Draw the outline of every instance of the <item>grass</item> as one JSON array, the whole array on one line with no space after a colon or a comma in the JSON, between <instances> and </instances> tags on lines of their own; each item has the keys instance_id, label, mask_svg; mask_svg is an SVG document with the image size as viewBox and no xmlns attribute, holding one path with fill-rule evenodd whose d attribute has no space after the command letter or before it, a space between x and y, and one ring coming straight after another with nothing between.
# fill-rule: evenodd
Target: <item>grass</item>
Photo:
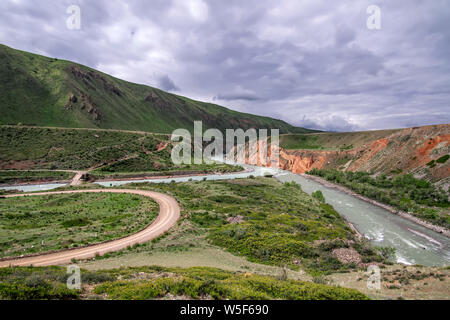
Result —
<instances>
[{"instance_id":1,"label":"grass","mask_svg":"<svg viewBox=\"0 0 450 320\"><path fill-rule=\"evenodd\" d=\"M27 182L40 182L55 181L68 180L72 179L75 173L68 172L54 171L13 171L0 171L0 184L11 184Z\"/></svg>"},{"instance_id":2,"label":"grass","mask_svg":"<svg viewBox=\"0 0 450 320\"><path fill-rule=\"evenodd\" d=\"M415 216L428 222L448 228L450 227L450 217L448 196L448 192L440 188L436 187L431 183L422 179L417 179L411 174L404 174L395 176L379 175L375 178L366 172L345 172L334 170L322 170L314 169L308 174L319 176L331 182L343 185L357 193L392 206L400 210L412 213Z\"/></svg>"},{"instance_id":3,"label":"grass","mask_svg":"<svg viewBox=\"0 0 450 320\"><path fill-rule=\"evenodd\" d=\"M241 171L241 167L222 164L216 165L174 165L171 159L172 145L168 144L166 148L160 150L161 144L166 144L168 137L164 135L157 135L142 133L110 131L98 131L74 129L61 129L0 126L0 169L13 169L28 170L33 169L62 170L83 170L100 167L92 173L100 177L111 176L120 173L162 172L166 173L181 172L189 173L194 172L208 172L215 171L222 172ZM37 174L31 172L27 175L23 174L25 179Z\"/></svg>"},{"instance_id":4,"label":"grass","mask_svg":"<svg viewBox=\"0 0 450 320\"><path fill-rule=\"evenodd\" d=\"M3 94L0 97L1 124L15 125L19 123L26 125L49 126L80 128L94 128L134 130L163 133L170 133L179 128L183 128L193 131L193 121L202 120L205 128L216 128L222 131L233 128L273 128L285 133L305 133L311 130L294 127L280 120L237 112L217 105L197 101L184 97L168 93L158 89L121 80L87 67L74 63L15 50L0 44L0 87Z\"/></svg>"},{"instance_id":5,"label":"grass","mask_svg":"<svg viewBox=\"0 0 450 320\"><path fill-rule=\"evenodd\" d=\"M35 196L22 198L9 198L0 200L0 257L7 257L39 253L76 247L114 239L137 232L149 224L155 217L158 211L156 203L150 199L134 195L122 194L70 194L62 195Z\"/></svg>"},{"instance_id":6,"label":"grass","mask_svg":"<svg viewBox=\"0 0 450 320\"><path fill-rule=\"evenodd\" d=\"M95 170L91 172L95 178L104 179L111 179L133 177L140 177L138 176L146 177L148 176L175 175L202 174L214 172L224 173L239 172L244 170L243 167L225 164L202 164L182 165L178 167L176 166L162 169L161 167L157 168L153 167L151 163L147 165L140 163L141 159L133 159L130 161L123 161L110 166ZM141 171L145 168L151 168L155 171Z\"/></svg>"},{"instance_id":7,"label":"grass","mask_svg":"<svg viewBox=\"0 0 450 320\"><path fill-rule=\"evenodd\" d=\"M318 140L317 136L307 135L285 135L281 137L280 142L280 146L285 149L312 149L310 150L322 149L321 145L319 144L317 140Z\"/></svg>"},{"instance_id":8,"label":"grass","mask_svg":"<svg viewBox=\"0 0 450 320\"><path fill-rule=\"evenodd\" d=\"M0 270L0 299L103 299L101 298L129 300L164 299L175 297L180 297L190 299L213 299L222 300L226 299L261 300L279 299L300 300L367 300L367 296L355 290L300 281L290 280L283 280L272 277L224 271L219 269L200 267L186 269L178 268L149 267L127 268L104 271L81 271L83 287L81 290L70 290L65 287L68 276L65 272L65 268L57 267L35 268L5 268Z\"/></svg>"},{"instance_id":9,"label":"grass","mask_svg":"<svg viewBox=\"0 0 450 320\"><path fill-rule=\"evenodd\" d=\"M98 259L81 262L79 262L80 267L90 270L114 269L124 267L136 267L156 265L166 267L176 267L187 268L200 266L216 268L234 272L241 272L278 277L282 275L285 270L290 279L307 281L311 281L311 276L300 270L296 271L281 267L261 264L248 261L245 257L234 255L219 247L210 244L201 240L192 247L185 247L181 250L173 250L165 248L166 243L163 239L159 248L159 243L149 247L141 246L135 250L125 251L112 256L106 259Z\"/></svg>"},{"instance_id":10,"label":"grass","mask_svg":"<svg viewBox=\"0 0 450 320\"><path fill-rule=\"evenodd\" d=\"M285 149L326 150L342 151L357 148L374 141L388 136L399 130L382 130L378 131L350 132L311 133L305 134L285 134L280 136L280 146Z\"/></svg>"}]
</instances>

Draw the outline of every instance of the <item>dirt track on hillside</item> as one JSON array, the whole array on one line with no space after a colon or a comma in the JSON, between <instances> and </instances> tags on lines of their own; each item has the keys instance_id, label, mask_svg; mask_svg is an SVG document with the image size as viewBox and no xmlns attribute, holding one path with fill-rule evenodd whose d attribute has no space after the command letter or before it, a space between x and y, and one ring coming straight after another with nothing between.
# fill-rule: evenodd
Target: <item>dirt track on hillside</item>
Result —
<instances>
[{"instance_id":1,"label":"dirt track on hillside","mask_svg":"<svg viewBox=\"0 0 450 320\"><path fill-rule=\"evenodd\" d=\"M148 226L144 229L132 235L123 238L102 243L80 248L39 255L0 261L0 267L17 266L44 266L65 264L69 263L74 259L88 259L93 258L98 255L103 255L109 252L119 251L135 244L139 244L144 243L156 238L171 229L177 222L180 217L180 207L175 199L167 195L150 191L126 189L96 189L92 190L76 190L70 191L48 192L26 194L10 195L5 196L8 198L14 197L35 196L63 194L78 193L123 193L134 194L151 198L157 202L160 208L158 217Z\"/></svg>"}]
</instances>

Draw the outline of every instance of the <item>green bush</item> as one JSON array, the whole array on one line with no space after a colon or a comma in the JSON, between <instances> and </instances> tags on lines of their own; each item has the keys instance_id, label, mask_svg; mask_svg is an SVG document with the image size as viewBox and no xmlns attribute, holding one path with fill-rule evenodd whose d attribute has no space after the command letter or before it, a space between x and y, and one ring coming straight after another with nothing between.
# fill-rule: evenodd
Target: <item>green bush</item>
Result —
<instances>
[{"instance_id":1,"label":"green bush","mask_svg":"<svg viewBox=\"0 0 450 320\"><path fill-rule=\"evenodd\" d=\"M436 162L442 164L446 162L450 157L450 155L448 154L446 155L445 155L437 159Z\"/></svg>"},{"instance_id":2,"label":"green bush","mask_svg":"<svg viewBox=\"0 0 450 320\"><path fill-rule=\"evenodd\" d=\"M314 192L313 191L312 196L315 198L319 200L319 201L324 203L325 201L325 197L323 195L322 191L318 190Z\"/></svg>"},{"instance_id":3,"label":"green bush","mask_svg":"<svg viewBox=\"0 0 450 320\"><path fill-rule=\"evenodd\" d=\"M90 224L90 221L88 219L84 218L75 218L75 219L65 221L61 224L66 228L77 227L87 226L86 225Z\"/></svg>"}]
</instances>

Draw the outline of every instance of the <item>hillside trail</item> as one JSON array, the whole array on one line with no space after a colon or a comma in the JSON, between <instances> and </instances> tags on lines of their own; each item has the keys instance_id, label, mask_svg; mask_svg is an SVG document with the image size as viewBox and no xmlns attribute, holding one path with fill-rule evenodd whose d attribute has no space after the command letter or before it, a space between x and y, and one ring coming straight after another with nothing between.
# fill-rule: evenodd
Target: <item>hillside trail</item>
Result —
<instances>
[{"instance_id":1,"label":"hillside trail","mask_svg":"<svg viewBox=\"0 0 450 320\"><path fill-rule=\"evenodd\" d=\"M102 168L119 162L128 160L136 158L140 155L137 154L131 154L133 155L128 155L119 159L110 161L106 163L103 163L92 166L86 170L78 171L72 171L76 173L74 177L72 179L70 185L73 186L78 186L82 184L83 183L82 178L87 174L94 170Z\"/></svg>"}]
</instances>

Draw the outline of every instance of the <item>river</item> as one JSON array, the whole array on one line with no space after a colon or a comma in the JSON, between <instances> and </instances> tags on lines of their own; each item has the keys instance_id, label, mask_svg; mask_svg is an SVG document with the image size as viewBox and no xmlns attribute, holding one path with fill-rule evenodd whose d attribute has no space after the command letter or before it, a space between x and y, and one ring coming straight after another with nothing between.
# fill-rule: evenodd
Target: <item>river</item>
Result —
<instances>
[{"instance_id":1,"label":"river","mask_svg":"<svg viewBox=\"0 0 450 320\"><path fill-rule=\"evenodd\" d=\"M427 266L450 266L450 239L444 236L387 211L379 207L354 197L336 189L327 187L317 182L287 171L276 169L244 165L246 172L200 176L180 177L161 179L150 179L103 182L95 182L106 187L114 187L131 183L147 182L152 183L162 183L194 181L209 180L224 180L240 178L246 178L250 176L262 176L270 174L282 182L290 182L294 181L302 186L302 190L310 194L317 190L321 190L325 197L327 202L333 206L342 216L354 225L357 230L368 238L374 246L388 246L396 248L396 258L398 263L407 264L419 264ZM42 185L34 185L2 187L0 189L17 189L24 192L42 191L54 189L66 184L44 184Z\"/></svg>"},{"instance_id":2,"label":"river","mask_svg":"<svg viewBox=\"0 0 450 320\"><path fill-rule=\"evenodd\" d=\"M379 207L364 201L333 188L327 187L317 182L299 175L288 172L283 172L276 175L277 179L282 182L290 182L294 181L302 186L302 190L310 194L320 189L325 197L327 203L331 204L338 212L354 225L357 230L368 238L374 246L389 246L396 248L396 254L397 262L404 264L419 264L427 266L441 266L450 264L450 239L443 235L433 231L401 217L393 214Z\"/></svg>"}]
</instances>

